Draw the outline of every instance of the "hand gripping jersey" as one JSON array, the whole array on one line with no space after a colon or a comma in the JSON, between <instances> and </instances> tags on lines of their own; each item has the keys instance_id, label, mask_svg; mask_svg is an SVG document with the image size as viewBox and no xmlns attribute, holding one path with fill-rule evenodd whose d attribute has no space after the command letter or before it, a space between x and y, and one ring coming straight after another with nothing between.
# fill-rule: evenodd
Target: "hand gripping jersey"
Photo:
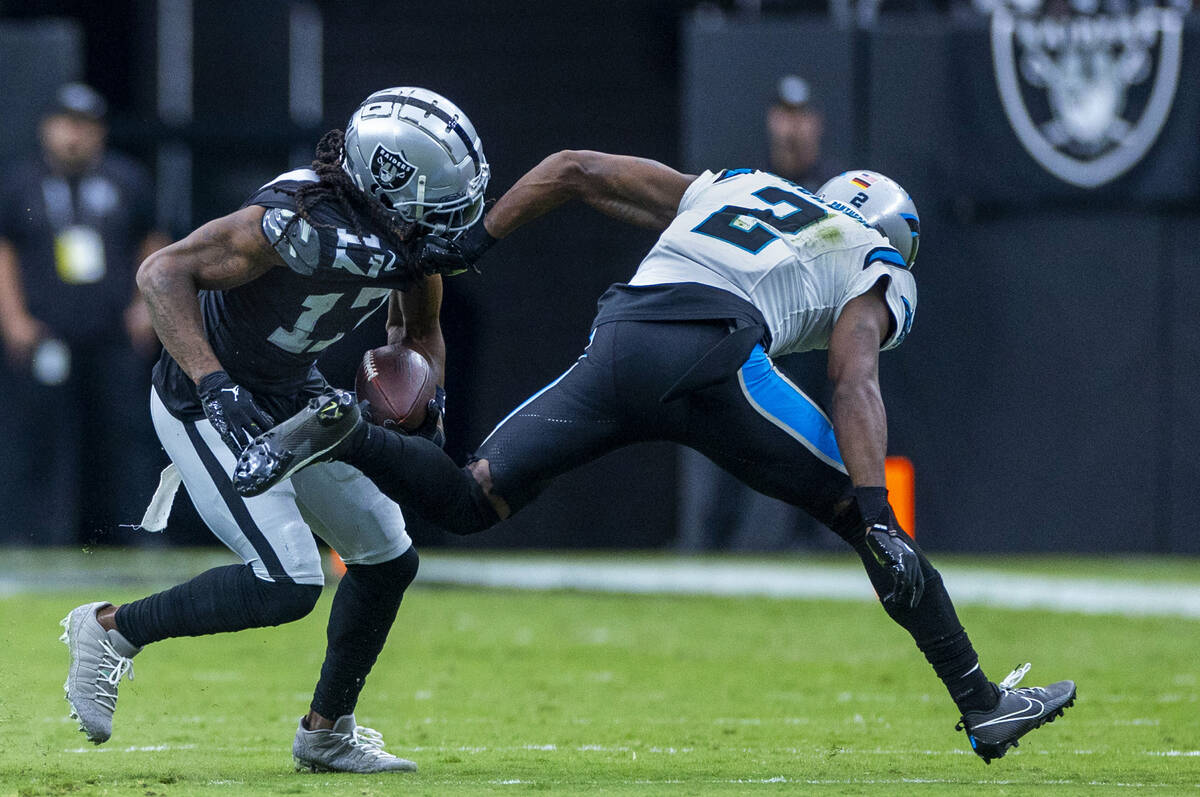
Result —
<instances>
[{"instance_id":1,"label":"hand gripping jersey","mask_svg":"<svg viewBox=\"0 0 1200 797\"><path fill-rule=\"evenodd\" d=\"M261 230L287 266L274 268L249 283L224 291L199 292L206 337L230 378L253 393L264 409L279 419L291 414L297 398L321 387L323 380L313 365L322 351L385 305L391 291L411 284L405 254L391 249L374 234L357 235L355 222L347 218L334 201L321 198L307 210L315 224L299 219L288 227L295 214L295 190L318 179L313 171L305 169L285 173L258 190L244 205L266 206ZM203 417L192 381L165 351L155 368L154 382L168 410L185 420Z\"/></svg>"},{"instance_id":2,"label":"hand gripping jersey","mask_svg":"<svg viewBox=\"0 0 1200 797\"><path fill-rule=\"evenodd\" d=\"M773 356L827 347L834 324L847 302L871 289L881 278L887 281L886 303L894 319L894 331L880 348L891 349L901 342L909 330L916 307L916 285L901 256L880 233L864 224L847 206L825 203L809 192L773 174L743 169L701 174L684 193L677 216L639 266L630 287L691 283L724 290L753 305L764 317L771 339L769 354Z\"/></svg>"}]
</instances>

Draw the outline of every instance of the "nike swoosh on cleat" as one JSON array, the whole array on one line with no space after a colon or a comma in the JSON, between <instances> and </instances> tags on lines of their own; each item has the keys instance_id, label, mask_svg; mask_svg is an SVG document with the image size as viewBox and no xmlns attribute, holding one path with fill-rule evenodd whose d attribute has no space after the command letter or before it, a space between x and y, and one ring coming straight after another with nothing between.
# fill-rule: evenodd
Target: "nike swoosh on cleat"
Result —
<instances>
[{"instance_id":1,"label":"nike swoosh on cleat","mask_svg":"<svg viewBox=\"0 0 1200 797\"><path fill-rule=\"evenodd\" d=\"M1026 701L1027 705L1018 710L994 719L979 724L974 726L975 730L985 727L992 726L1004 723L1016 722L1038 717L1044 712L1045 708L1044 703L1024 696L1021 697Z\"/></svg>"}]
</instances>

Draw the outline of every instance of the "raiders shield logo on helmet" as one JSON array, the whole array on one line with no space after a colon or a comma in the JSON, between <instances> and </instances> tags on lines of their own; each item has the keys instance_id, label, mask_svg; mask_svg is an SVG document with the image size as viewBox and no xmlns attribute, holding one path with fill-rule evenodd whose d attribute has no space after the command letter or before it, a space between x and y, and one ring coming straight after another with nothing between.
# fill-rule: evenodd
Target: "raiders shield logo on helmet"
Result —
<instances>
[{"instance_id":1,"label":"raiders shield logo on helmet","mask_svg":"<svg viewBox=\"0 0 1200 797\"><path fill-rule=\"evenodd\" d=\"M381 189L390 191L403 187L412 178L416 171L416 167L407 161L402 153L392 152L382 145L378 145L373 154L370 165L371 173Z\"/></svg>"},{"instance_id":2,"label":"raiders shield logo on helmet","mask_svg":"<svg viewBox=\"0 0 1200 797\"><path fill-rule=\"evenodd\" d=\"M1041 166L1064 181L1085 188L1098 187L1124 174L1145 156L1165 124L1173 102L1180 73L1183 19L1191 0L1071 0L1061 3L1039 0L976 0L978 6L991 13L991 37L996 79L1004 110L1021 144Z\"/></svg>"}]
</instances>

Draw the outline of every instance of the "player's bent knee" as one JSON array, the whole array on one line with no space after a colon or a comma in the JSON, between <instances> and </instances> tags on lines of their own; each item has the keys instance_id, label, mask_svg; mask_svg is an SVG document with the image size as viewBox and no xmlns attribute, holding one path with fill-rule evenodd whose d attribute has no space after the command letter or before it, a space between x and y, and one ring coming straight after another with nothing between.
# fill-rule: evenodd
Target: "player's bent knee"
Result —
<instances>
[{"instance_id":1,"label":"player's bent knee","mask_svg":"<svg viewBox=\"0 0 1200 797\"><path fill-rule=\"evenodd\" d=\"M375 593L402 594L416 577L419 567L419 557L414 546L410 546L403 554L391 560L377 564L347 564L347 576Z\"/></svg>"},{"instance_id":2,"label":"player's bent knee","mask_svg":"<svg viewBox=\"0 0 1200 797\"><path fill-rule=\"evenodd\" d=\"M306 616L314 609L322 591L321 585L272 582L256 579L256 605L251 610L256 616L256 626L274 626L296 621Z\"/></svg>"}]
</instances>

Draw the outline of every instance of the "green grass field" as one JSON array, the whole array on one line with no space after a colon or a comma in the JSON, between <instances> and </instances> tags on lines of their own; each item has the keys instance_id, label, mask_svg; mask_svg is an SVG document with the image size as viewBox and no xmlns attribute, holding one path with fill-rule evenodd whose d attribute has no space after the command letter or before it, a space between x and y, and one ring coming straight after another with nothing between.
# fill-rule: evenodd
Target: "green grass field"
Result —
<instances>
[{"instance_id":1,"label":"green grass field","mask_svg":"<svg viewBox=\"0 0 1200 797\"><path fill-rule=\"evenodd\" d=\"M1200 787L1200 620L1125 618L965 607L959 611L995 681L1024 660L1035 662L1027 683L1075 678L1080 700L1063 718L1035 732L1005 758L987 767L968 751L952 703L910 640L876 606L865 603L699 597L674 597L413 587L359 705L358 720L383 732L390 750L420 763L420 773L380 776L294 774L289 745L320 668L329 591L310 618L285 627L157 644L136 659L136 680L122 684L113 740L97 749L69 721L62 690L68 656L56 622L76 604L101 597L118 601L141 596L144 588L71 589L44 587L0 597L0 795L319 795L590 793L654 795L749 794L1000 794L1191 793ZM1150 569L1169 581L1200 587L1195 564L1164 562Z\"/></svg>"}]
</instances>

